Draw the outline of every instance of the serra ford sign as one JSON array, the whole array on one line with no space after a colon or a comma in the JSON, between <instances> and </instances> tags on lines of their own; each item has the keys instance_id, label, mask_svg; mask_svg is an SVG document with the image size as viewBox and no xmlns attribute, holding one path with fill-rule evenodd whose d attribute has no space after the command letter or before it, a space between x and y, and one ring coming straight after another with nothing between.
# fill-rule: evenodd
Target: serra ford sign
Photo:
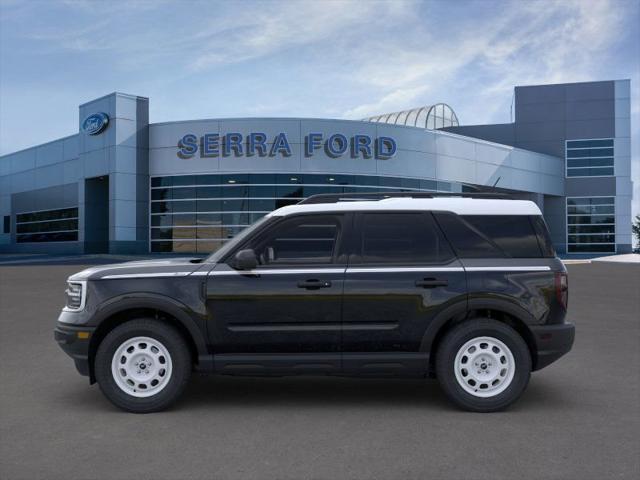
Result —
<instances>
[{"instance_id":1,"label":"serra ford sign","mask_svg":"<svg viewBox=\"0 0 640 480\"><path fill-rule=\"evenodd\" d=\"M254 132L244 136L239 133L228 133L224 134L208 133L199 137L194 134L188 133L179 140L177 155L181 158L190 158L199 153L199 157L236 156L247 156L272 157L278 155L289 156L293 154L286 133L278 133L271 139L264 133ZM348 137L340 133L336 133L326 137L321 133L310 133L304 136L304 156L310 157L320 150L324 151L326 155L335 158L348 154L353 158L365 158L388 159L395 155L397 148L394 138L381 136L373 138L368 135L358 134Z\"/></svg>"}]
</instances>

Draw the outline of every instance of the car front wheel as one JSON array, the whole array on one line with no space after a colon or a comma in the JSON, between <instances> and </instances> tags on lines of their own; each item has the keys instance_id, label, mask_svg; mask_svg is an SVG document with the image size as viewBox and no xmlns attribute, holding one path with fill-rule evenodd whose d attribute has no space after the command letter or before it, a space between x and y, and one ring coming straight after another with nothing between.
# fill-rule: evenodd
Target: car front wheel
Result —
<instances>
[{"instance_id":1,"label":"car front wheel","mask_svg":"<svg viewBox=\"0 0 640 480\"><path fill-rule=\"evenodd\" d=\"M154 319L135 319L120 325L107 334L98 347L95 359L95 372L97 381L103 393L113 404L126 411L137 413L149 413L165 409L179 397L189 380L192 366L189 348L181 334L174 327Z\"/></svg>"},{"instance_id":2,"label":"car front wheel","mask_svg":"<svg viewBox=\"0 0 640 480\"><path fill-rule=\"evenodd\" d=\"M502 410L517 400L526 388L530 377L531 361L529 350L521 336L511 327L495 320L481 318L466 321L456 326L445 335L437 351L436 366L437 377L447 396L456 404L464 409L477 412L488 412Z\"/></svg>"}]
</instances>

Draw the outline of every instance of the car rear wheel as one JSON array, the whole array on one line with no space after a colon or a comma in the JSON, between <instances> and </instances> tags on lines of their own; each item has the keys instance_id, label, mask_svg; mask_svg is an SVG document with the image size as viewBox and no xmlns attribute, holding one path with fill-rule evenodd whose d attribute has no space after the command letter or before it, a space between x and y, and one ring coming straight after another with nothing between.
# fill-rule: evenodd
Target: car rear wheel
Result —
<instances>
[{"instance_id":1,"label":"car rear wheel","mask_svg":"<svg viewBox=\"0 0 640 480\"><path fill-rule=\"evenodd\" d=\"M502 410L516 401L525 390L529 380L531 369L531 360L528 347L518 332L506 324L490 319L475 319L463 322L455 327L445 335L437 350L436 373L439 381L446 394L455 404L464 409L479 412L488 412Z\"/></svg>"},{"instance_id":2,"label":"car rear wheel","mask_svg":"<svg viewBox=\"0 0 640 480\"><path fill-rule=\"evenodd\" d=\"M180 395L184 389L190 376L192 365L189 349L183 337L175 328L154 319L135 319L118 326L108 333L99 345L95 359L95 370L96 378L103 393L113 404L124 410L136 413L148 413L163 410L173 403Z\"/></svg>"}]
</instances>

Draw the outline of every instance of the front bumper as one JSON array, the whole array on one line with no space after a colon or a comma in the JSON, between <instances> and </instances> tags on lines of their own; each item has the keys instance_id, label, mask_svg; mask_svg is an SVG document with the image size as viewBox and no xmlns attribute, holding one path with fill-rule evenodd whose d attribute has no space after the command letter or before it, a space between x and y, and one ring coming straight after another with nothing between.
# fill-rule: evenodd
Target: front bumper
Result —
<instances>
[{"instance_id":1,"label":"front bumper","mask_svg":"<svg viewBox=\"0 0 640 480\"><path fill-rule=\"evenodd\" d=\"M533 367L534 372L545 367L552 363L571 350L574 342L575 332L575 326L570 323L562 323L564 324L536 326L531 328L536 344L537 358Z\"/></svg>"},{"instance_id":2,"label":"front bumper","mask_svg":"<svg viewBox=\"0 0 640 480\"><path fill-rule=\"evenodd\" d=\"M74 361L76 368L81 375L90 376L89 353L89 347L91 338L96 328L90 327L77 326L65 324L58 322L54 330L54 339L59 344L63 351L69 355Z\"/></svg>"}]
</instances>

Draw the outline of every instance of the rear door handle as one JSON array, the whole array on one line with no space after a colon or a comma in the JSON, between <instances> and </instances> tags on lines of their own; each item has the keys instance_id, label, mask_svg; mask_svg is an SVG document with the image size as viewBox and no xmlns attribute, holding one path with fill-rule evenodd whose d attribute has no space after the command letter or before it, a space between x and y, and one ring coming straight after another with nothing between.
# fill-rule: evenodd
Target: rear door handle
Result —
<instances>
[{"instance_id":1,"label":"rear door handle","mask_svg":"<svg viewBox=\"0 0 640 480\"><path fill-rule=\"evenodd\" d=\"M426 279L418 280L414 283L416 287L427 288L432 288L448 286L448 280L443 280L432 278L424 278Z\"/></svg>"},{"instance_id":2,"label":"rear door handle","mask_svg":"<svg viewBox=\"0 0 640 480\"><path fill-rule=\"evenodd\" d=\"M315 279L311 279L309 280L301 281L297 283L298 288L304 288L310 290L314 290L322 288L327 288L331 287L331 281L322 281Z\"/></svg>"}]
</instances>

